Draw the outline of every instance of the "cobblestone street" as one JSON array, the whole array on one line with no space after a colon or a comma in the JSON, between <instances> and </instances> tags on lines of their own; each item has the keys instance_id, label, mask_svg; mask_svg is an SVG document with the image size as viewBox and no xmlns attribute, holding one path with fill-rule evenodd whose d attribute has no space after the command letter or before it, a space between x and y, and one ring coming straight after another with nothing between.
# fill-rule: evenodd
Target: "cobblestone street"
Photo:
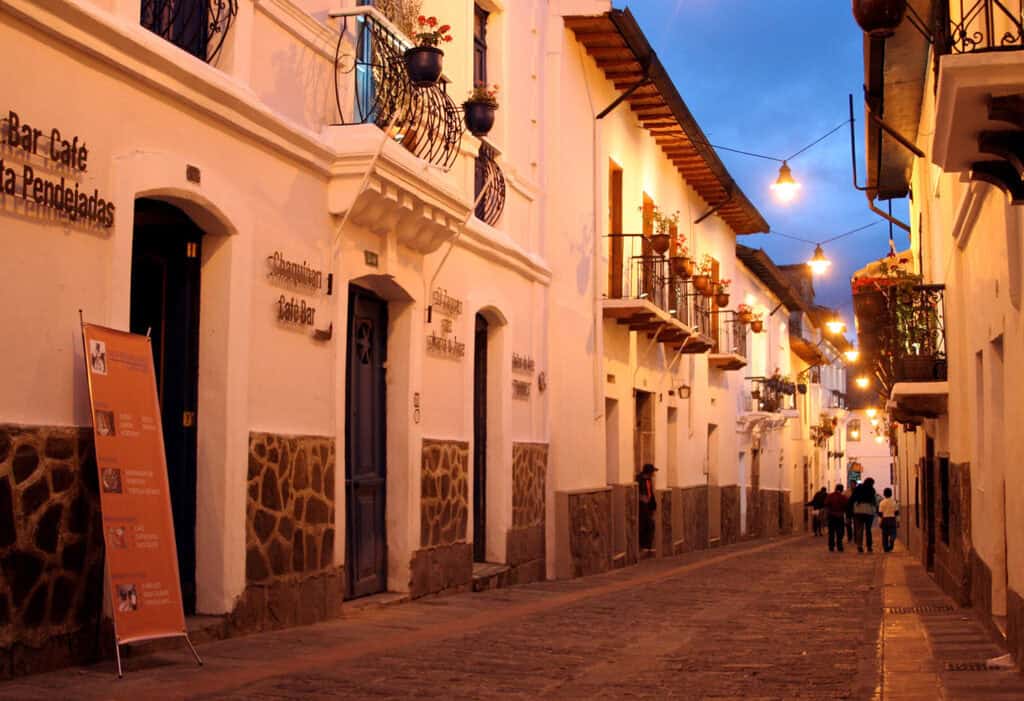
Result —
<instances>
[{"instance_id":1,"label":"cobblestone street","mask_svg":"<svg viewBox=\"0 0 1024 701\"><path fill-rule=\"evenodd\" d=\"M128 659L125 679L116 681L110 663L21 679L0 686L1 698L228 698L233 699L504 698L853 699L1023 698L1022 678L1013 671L946 672L946 661L979 661L998 652L967 612L954 610L908 555L828 554L821 539L798 537L749 543L646 563L602 576L362 609L332 623L212 643L199 647L206 664L197 670L182 649ZM937 607L941 618L883 613L883 607L914 606Z\"/></svg>"}]
</instances>

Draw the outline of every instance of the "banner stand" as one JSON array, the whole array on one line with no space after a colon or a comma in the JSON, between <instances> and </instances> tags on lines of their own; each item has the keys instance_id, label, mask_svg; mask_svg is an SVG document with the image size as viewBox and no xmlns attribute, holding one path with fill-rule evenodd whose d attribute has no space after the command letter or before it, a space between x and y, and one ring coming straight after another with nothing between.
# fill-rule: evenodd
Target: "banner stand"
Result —
<instances>
[{"instance_id":1,"label":"banner stand","mask_svg":"<svg viewBox=\"0 0 1024 701\"><path fill-rule=\"evenodd\" d=\"M204 665L188 634L183 607L160 404L157 389L151 338L87 323L79 309L91 409L105 549L105 566L114 629L117 678L124 678L120 647L128 643L182 637L198 666Z\"/></svg>"}]
</instances>

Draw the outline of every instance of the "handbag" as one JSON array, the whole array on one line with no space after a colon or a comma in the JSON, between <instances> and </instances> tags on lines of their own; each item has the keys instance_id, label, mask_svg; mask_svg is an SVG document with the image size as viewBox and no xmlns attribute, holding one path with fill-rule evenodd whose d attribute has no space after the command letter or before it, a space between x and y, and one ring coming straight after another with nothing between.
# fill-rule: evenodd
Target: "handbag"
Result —
<instances>
[{"instance_id":1,"label":"handbag","mask_svg":"<svg viewBox=\"0 0 1024 701\"><path fill-rule=\"evenodd\" d=\"M874 516L876 512L875 505L867 502L856 502L854 505L854 515Z\"/></svg>"}]
</instances>

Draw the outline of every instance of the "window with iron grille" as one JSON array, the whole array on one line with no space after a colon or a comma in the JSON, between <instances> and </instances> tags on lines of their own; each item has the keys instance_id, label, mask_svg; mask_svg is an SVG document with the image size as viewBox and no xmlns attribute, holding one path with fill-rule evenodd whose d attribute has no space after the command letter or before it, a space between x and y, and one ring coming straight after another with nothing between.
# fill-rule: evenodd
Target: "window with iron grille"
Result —
<instances>
[{"instance_id":1,"label":"window with iron grille","mask_svg":"<svg viewBox=\"0 0 1024 701\"><path fill-rule=\"evenodd\" d=\"M213 63L221 48L238 9L238 0L140 0L140 25L203 61Z\"/></svg>"},{"instance_id":2,"label":"window with iron grille","mask_svg":"<svg viewBox=\"0 0 1024 701\"><path fill-rule=\"evenodd\" d=\"M488 13L478 5L474 5L473 71L474 85L487 85L487 58L486 29ZM478 156L475 165L475 198L478 198L486 183L487 164ZM476 215L480 220L485 220L485 203L481 200L476 206Z\"/></svg>"}]
</instances>

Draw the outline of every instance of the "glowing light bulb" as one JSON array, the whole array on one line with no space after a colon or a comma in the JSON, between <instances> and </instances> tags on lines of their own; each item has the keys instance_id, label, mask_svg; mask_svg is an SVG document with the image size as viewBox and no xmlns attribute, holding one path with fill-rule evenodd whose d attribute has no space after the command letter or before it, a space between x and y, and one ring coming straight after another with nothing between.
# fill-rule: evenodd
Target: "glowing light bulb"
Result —
<instances>
[{"instance_id":1,"label":"glowing light bulb","mask_svg":"<svg viewBox=\"0 0 1024 701\"><path fill-rule=\"evenodd\" d=\"M877 418L873 418L869 420L871 421L870 422L873 427L877 427L881 421Z\"/></svg>"},{"instance_id":2,"label":"glowing light bulb","mask_svg":"<svg viewBox=\"0 0 1024 701\"><path fill-rule=\"evenodd\" d=\"M817 275L824 275L828 270L832 264L830 260L826 257L820 244L818 244L811 259L807 261L807 265L811 268L812 274Z\"/></svg>"},{"instance_id":3,"label":"glowing light bulb","mask_svg":"<svg viewBox=\"0 0 1024 701\"><path fill-rule=\"evenodd\" d=\"M872 407L865 410L866 415L870 418L874 418L878 413L878 409L873 407Z\"/></svg>"},{"instance_id":4,"label":"glowing light bulb","mask_svg":"<svg viewBox=\"0 0 1024 701\"><path fill-rule=\"evenodd\" d=\"M826 326L829 332L833 335L837 335L842 333L845 331L846 327L845 323L839 319L834 319L826 322Z\"/></svg>"},{"instance_id":5,"label":"glowing light bulb","mask_svg":"<svg viewBox=\"0 0 1024 701\"><path fill-rule=\"evenodd\" d=\"M875 441L877 444L881 444L884 442L884 438L880 435L875 437Z\"/></svg>"},{"instance_id":6,"label":"glowing light bulb","mask_svg":"<svg viewBox=\"0 0 1024 701\"><path fill-rule=\"evenodd\" d=\"M853 349L844 352L844 355L847 361L851 363L854 363L858 361L860 354L859 350Z\"/></svg>"},{"instance_id":7,"label":"glowing light bulb","mask_svg":"<svg viewBox=\"0 0 1024 701\"><path fill-rule=\"evenodd\" d=\"M791 170L785 160L779 170L779 177L770 187L778 200L785 204L792 202L795 198L801 186L793 177Z\"/></svg>"},{"instance_id":8,"label":"glowing light bulb","mask_svg":"<svg viewBox=\"0 0 1024 701\"><path fill-rule=\"evenodd\" d=\"M855 440L859 440L860 436L860 432L857 430L852 430L851 433L851 439Z\"/></svg>"},{"instance_id":9,"label":"glowing light bulb","mask_svg":"<svg viewBox=\"0 0 1024 701\"><path fill-rule=\"evenodd\" d=\"M856 378L855 382L858 388L863 389L867 389L870 384L870 379L866 375L862 375Z\"/></svg>"}]
</instances>

